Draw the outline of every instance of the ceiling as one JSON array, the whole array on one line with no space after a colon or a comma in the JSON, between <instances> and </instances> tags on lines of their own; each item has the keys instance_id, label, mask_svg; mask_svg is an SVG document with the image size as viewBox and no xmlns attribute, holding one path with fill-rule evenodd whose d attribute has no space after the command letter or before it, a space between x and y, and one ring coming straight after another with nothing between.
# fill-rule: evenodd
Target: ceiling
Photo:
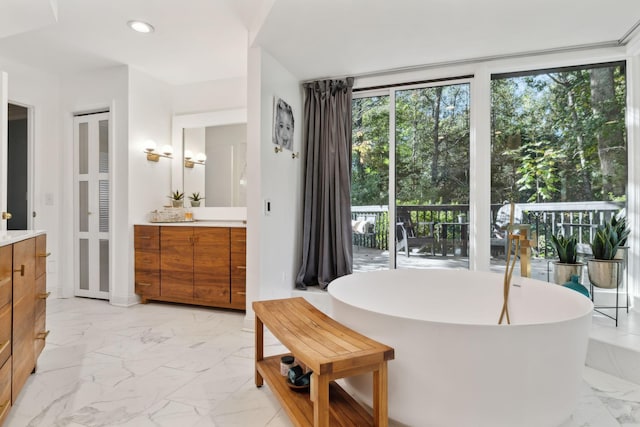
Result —
<instances>
[{"instance_id":1,"label":"ceiling","mask_svg":"<svg viewBox=\"0 0 640 427\"><path fill-rule=\"evenodd\" d=\"M532 2L505 0L130 0L1 0L0 5L0 57L55 73L71 73L123 64L127 64L168 83L177 85L246 76L249 39L255 45L260 45L301 80L331 76L358 75L385 70L590 45L623 45L640 21L640 3L636 0L539 0ZM134 33L125 23L132 19L144 20L154 25L156 32L145 35Z\"/></svg>"}]
</instances>

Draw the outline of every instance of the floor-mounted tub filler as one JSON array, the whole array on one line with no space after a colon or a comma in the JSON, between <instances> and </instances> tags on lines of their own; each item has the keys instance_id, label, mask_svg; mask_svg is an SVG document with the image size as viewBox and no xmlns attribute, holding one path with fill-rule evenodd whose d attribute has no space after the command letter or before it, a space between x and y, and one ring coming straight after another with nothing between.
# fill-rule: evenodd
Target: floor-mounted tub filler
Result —
<instances>
[{"instance_id":1,"label":"floor-mounted tub filler","mask_svg":"<svg viewBox=\"0 0 640 427\"><path fill-rule=\"evenodd\" d=\"M593 306L589 299L577 292L560 286L527 278L513 277L509 299L510 324L497 325L503 302L503 275L465 270L403 270L399 269L353 274L333 281L328 289L332 302L332 317L356 331L395 348L395 360L389 364L389 415L392 420L411 426L501 427L506 426L555 427L568 419L576 407L586 354ZM360 399L370 404L371 376L347 378L345 386Z\"/></svg>"}]
</instances>

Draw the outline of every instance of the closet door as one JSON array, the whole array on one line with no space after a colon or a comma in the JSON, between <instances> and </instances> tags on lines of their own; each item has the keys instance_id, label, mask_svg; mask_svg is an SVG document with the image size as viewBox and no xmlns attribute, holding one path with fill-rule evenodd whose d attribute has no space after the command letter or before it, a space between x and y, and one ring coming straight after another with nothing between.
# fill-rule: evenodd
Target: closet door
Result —
<instances>
[{"instance_id":1,"label":"closet door","mask_svg":"<svg viewBox=\"0 0 640 427\"><path fill-rule=\"evenodd\" d=\"M109 122L110 116L108 112L74 117L75 177L74 193L75 219L75 264L77 269L75 273L75 296L109 299L109 271L110 259L109 255L110 239L110 203Z\"/></svg>"}]
</instances>

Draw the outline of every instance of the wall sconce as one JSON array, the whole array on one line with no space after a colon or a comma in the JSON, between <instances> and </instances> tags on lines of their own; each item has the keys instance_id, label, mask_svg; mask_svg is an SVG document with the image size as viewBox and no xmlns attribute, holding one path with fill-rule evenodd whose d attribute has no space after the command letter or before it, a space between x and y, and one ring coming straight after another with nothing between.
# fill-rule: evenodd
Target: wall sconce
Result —
<instances>
[{"instance_id":1,"label":"wall sconce","mask_svg":"<svg viewBox=\"0 0 640 427\"><path fill-rule=\"evenodd\" d=\"M153 140L148 140L145 145L145 152L147 155L147 160L149 161L158 162L160 157L171 158L173 153L173 149L171 145L165 145L162 149L162 153L158 153L154 150L156 150L156 144Z\"/></svg>"},{"instance_id":2,"label":"wall sconce","mask_svg":"<svg viewBox=\"0 0 640 427\"><path fill-rule=\"evenodd\" d=\"M206 155L203 153L198 153L193 161L193 154L191 151L187 150L184 154L184 164L185 168L193 168L195 164L196 165L205 165L206 159Z\"/></svg>"}]
</instances>

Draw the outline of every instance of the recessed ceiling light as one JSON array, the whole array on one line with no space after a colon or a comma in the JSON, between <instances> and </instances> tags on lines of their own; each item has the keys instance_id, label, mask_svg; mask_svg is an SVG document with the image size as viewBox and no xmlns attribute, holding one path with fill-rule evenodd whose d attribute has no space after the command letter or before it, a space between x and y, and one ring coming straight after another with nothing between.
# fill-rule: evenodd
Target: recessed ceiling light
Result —
<instances>
[{"instance_id":1,"label":"recessed ceiling light","mask_svg":"<svg viewBox=\"0 0 640 427\"><path fill-rule=\"evenodd\" d=\"M132 29L137 32L142 33L150 33L154 31L154 27L150 24L142 21L132 20L127 22L127 25Z\"/></svg>"}]
</instances>

